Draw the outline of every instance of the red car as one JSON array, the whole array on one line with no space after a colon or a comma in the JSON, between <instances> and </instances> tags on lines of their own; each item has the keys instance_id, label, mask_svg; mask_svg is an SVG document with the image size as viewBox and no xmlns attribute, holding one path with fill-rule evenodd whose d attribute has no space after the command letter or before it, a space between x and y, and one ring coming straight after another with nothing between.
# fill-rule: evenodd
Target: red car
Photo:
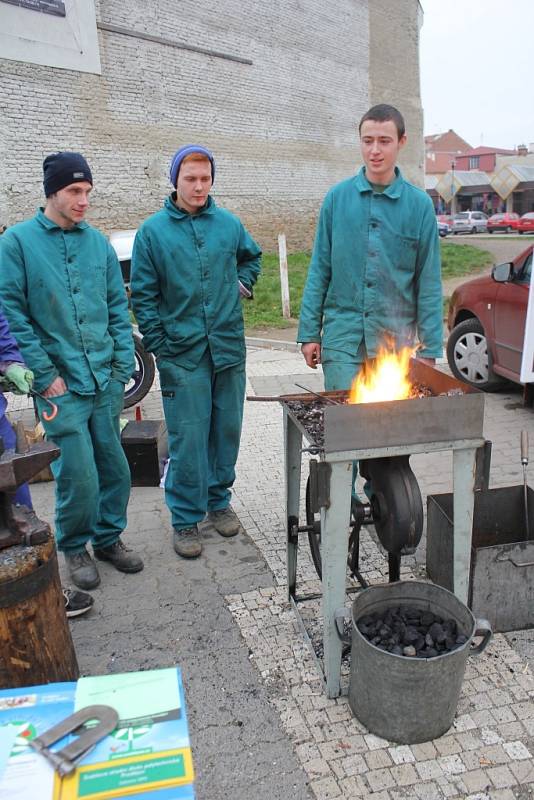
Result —
<instances>
[{"instance_id":1,"label":"red car","mask_svg":"<svg viewBox=\"0 0 534 800\"><path fill-rule=\"evenodd\" d=\"M500 388L506 378L520 384L520 372L533 257L533 246L530 246L510 263L505 263L494 267L491 274L470 280L458 287L452 295L449 307L448 326L450 332L447 344L447 357L450 368L456 377L477 388L490 391Z\"/></svg>"},{"instance_id":2,"label":"red car","mask_svg":"<svg viewBox=\"0 0 534 800\"><path fill-rule=\"evenodd\" d=\"M517 226L517 230L520 234L527 233L534 233L534 212L530 212L525 214L520 218Z\"/></svg>"},{"instance_id":3,"label":"red car","mask_svg":"<svg viewBox=\"0 0 534 800\"><path fill-rule=\"evenodd\" d=\"M511 213L500 213L490 216L487 222L487 230L489 233L498 232L505 232L509 233L517 229L520 217L517 213L509 212Z\"/></svg>"}]
</instances>

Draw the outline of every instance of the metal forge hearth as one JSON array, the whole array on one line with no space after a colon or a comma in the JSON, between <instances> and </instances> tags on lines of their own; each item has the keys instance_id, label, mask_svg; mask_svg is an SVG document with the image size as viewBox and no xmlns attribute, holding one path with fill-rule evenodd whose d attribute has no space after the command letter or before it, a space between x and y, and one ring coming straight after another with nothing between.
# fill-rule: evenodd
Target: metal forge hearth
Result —
<instances>
[{"instance_id":1,"label":"metal forge hearth","mask_svg":"<svg viewBox=\"0 0 534 800\"><path fill-rule=\"evenodd\" d=\"M304 450L316 456L315 476L321 527L322 598L324 656L324 672L327 696L339 696L342 647L335 625L335 613L345 602L347 557L351 516L352 461L359 461L365 475L364 460L403 457L406 464L408 455L446 450L453 450L454 539L453 568L453 591L462 602L467 602L468 592L477 450L484 445L483 430L484 394L413 358L410 364L410 380L428 388L432 396L405 400L350 405L332 403L325 399L341 400L346 393L340 392L320 393L325 398L324 419L324 441L316 441L291 408L295 401L314 402L314 395L286 395L276 398L283 404L286 498L288 583L290 600L295 601L298 541L299 528L299 509L303 436L310 446Z\"/></svg>"}]
</instances>

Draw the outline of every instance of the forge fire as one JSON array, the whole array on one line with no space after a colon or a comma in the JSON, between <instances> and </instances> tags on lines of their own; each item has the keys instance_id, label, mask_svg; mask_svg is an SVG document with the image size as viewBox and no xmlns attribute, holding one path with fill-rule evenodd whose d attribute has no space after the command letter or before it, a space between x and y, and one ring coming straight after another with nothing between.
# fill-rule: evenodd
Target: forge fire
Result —
<instances>
[{"instance_id":1,"label":"forge fire","mask_svg":"<svg viewBox=\"0 0 534 800\"><path fill-rule=\"evenodd\" d=\"M415 356L416 350L406 347L397 352L386 345L379 350L376 358L366 361L363 368L353 382L347 402L353 404L407 399L412 396L412 384L409 377L410 359Z\"/></svg>"}]
</instances>

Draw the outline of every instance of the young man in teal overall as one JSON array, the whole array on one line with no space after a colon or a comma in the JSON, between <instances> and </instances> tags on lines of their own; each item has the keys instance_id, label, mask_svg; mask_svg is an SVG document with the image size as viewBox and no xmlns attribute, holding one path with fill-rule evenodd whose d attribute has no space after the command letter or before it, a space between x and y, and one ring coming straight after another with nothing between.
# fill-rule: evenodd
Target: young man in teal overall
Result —
<instances>
[{"instance_id":1,"label":"young man in teal overall","mask_svg":"<svg viewBox=\"0 0 534 800\"><path fill-rule=\"evenodd\" d=\"M87 161L79 153L63 152L48 156L43 163L46 204L33 218L9 228L0 238L0 293L5 314L27 367L34 373L34 390L56 403L59 413L49 422L41 414L48 407L44 401L37 399L38 410L48 438L59 446L62 454L51 466L56 484L56 534L58 549L63 552L72 581L81 589L93 589L101 582L96 565L85 546L91 541L96 558L109 561L121 572L136 572L144 568L140 557L124 546L120 538L125 526L130 487L129 467L120 442L119 417L123 404L124 386L134 370L133 342L124 287L116 255L104 236L84 221L93 181Z\"/></svg>"},{"instance_id":2,"label":"young man in teal overall","mask_svg":"<svg viewBox=\"0 0 534 800\"><path fill-rule=\"evenodd\" d=\"M245 341L240 296L250 297L260 270L261 251L237 217L216 205L210 194L215 172L214 156L201 145L187 145L178 150L171 162L170 180L175 190L165 201L163 208L144 222L136 236L132 261L132 304L145 347L156 355L169 438L170 462L165 485L165 496L172 518L174 550L183 558L199 557L202 549L197 524L208 514L208 519L222 536L235 536L241 529L239 520L229 505L240 441L245 385Z\"/></svg>"},{"instance_id":3,"label":"young man in teal overall","mask_svg":"<svg viewBox=\"0 0 534 800\"><path fill-rule=\"evenodd\" d=\"M307 365L313 368L322 363L326 390L341 390L349 388L366 358L375 356L385 337L393 338L397 345L419 345L417 357L431 364L442 355L442 294L439 243L435 216L431 200L424 191L405 181L396 164L398 155L406 141L404 121L398 110L389 105L377 105L363 116L359 126L361 150L364 165L356 176L346 179L329 190L321 208L313 251L302 302L298 337Z\"/></svg>"}]
</instances>

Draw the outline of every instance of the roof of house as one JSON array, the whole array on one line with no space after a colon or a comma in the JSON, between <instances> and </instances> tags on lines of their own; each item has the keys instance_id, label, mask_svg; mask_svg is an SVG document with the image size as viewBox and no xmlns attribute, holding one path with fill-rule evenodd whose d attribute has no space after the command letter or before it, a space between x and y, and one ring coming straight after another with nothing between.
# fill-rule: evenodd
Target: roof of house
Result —
<instances>
[{"instance_id":1,"label":"roof of house","mask_svg":"<svg viewBox=\"0 0 534 800\"><path fill-rule=\"evenodd\" d=\"M511 155L515 154L515 150L494 147L484 146L480 146L475 148L469 149L459 154L460 157L467 157L483 155L490 154L500 154Z\"/></svg>"},{"instance_id":2,"label":"roof of house","mask_svg":"<svg viewBox=\"0 0 534 800\"><path fill-rule=\"evenodd\" d=\"M454 130L450 129L443 133L434 134L425 136L425 148L427 152L444 152L457 153L471 149L471 145L462 139Z\"/></svg>"},{"instance_id":3,"label":"roof of house","mask_svg":"<svg viewBox=\"0 0 534 800\"><path fill-rule=\"evenodd\" d=\"M471 146L451 129L449 131L425 136L425 173L439 175L448 171L451 167L452 161L466 150L470 150Z\"/></svg>"}]
</instances>

